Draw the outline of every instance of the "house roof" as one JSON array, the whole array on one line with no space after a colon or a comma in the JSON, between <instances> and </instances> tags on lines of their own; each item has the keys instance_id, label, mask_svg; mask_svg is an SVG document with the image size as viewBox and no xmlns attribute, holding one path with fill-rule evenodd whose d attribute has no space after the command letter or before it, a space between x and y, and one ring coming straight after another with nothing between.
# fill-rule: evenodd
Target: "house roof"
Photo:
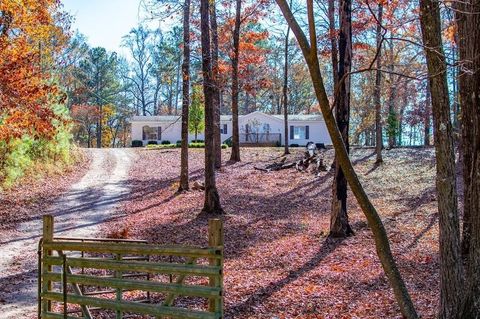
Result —
<instances>
[{"instance_id":1,"label":"house roof","mask_svg":"<svg viewBox=\"0 0 480 319\"><path fill-rule=\"evenodd\" d=\"M174 122L180 120L180 116L170 115L166 115L162 116L134 116L129 120L132 122ZM288 115L289 121L314 121L323 120L323 115L297 115ZM258 113L267 115L279 119L283 120L284 115L271 115L256 111L253 113ZM232 115L221 115L221 121L231 121ZM244 115L240 115L239 117L246 116Z\"/></svg>"},{"instance_id":2,"label":"house roof","mask_svg":"<svg viewBox=\"0 0 480 319\"><path fill-rule=\"evenodd\" d=\"M181 116L169 115L165 115L167 116L134 116L130 118L131 123L132 122L173 122L177 120L180 120ZM230 115L221 115L221 121L230 121L232 116Z\"/></svg>"},{"instance_id":3,"label":"house roof","mask_svg":"<svg viewBox=\"0 0 480 319\"><path fill-rule=\"evenodd\" d=\"M132 122L170 122L175 121L180 119L180 116L177 116L169 115L167 116L134 116L129 120Z\"/></svg>"},{"instance_id":4,"label":"house roof","mask_svg":"<svg viewBox=\"0 0 480 319\"><path fill-rule=\"evenodd\" d=\"M293 114L295 115L288 115L288 120L291 121L314 121L323 120L323 116L318 114L318 115L309 114L307 115L303 115L301 114L297 115ZM283 115L274 114L276 115L272 115L272 116L283 120L284 119L284 115L282 114Z\"/></svg>"}]
</instances>

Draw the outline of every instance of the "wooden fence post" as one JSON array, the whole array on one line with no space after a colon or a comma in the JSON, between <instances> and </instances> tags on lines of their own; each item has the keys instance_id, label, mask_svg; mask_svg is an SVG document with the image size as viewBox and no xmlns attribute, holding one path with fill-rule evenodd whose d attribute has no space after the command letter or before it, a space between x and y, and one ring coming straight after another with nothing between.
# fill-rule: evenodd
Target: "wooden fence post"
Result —
<instances>
[{"instance_id":1,"label":"wooden fence post","mask_svg":"<svg viewBox=\"0 0 480 319\"><path fill-rule=\"evenodd\" d=\"M52 215L43 215L43 243L49 243L53 241L54 226L54 219ZM52 290L52 282L43 280L42 285L42 293L48 292ZM51 301L47 300L42 302L42 314L48 311L49 313L51 310ZM52 271L52 266L50 265L46 267L42 267L43 274L45 274ZM46 250L42 248L43 257L52 255L52 250ZM41 280L40 278L37 280Z\"/></svg>"},{"instance_id":2,"label":"wooden fence post","mask_svg":"<svg viewBox=\"0 0 480 319\"><path fill-rule=\"evenodd\" d=\"M210 219L208 225L208 229L209 247L216 247L221 246L222 248L221 252L222 258L218 259L211 258L208 263L212 266L219 266L223 268L223 255L224 237L223 222L219 219ZM209 311L219 313L221 314L221 318L223 318L223 271L219 276L215 276L210 278L210 286L214 287L218 287L222 289L222 295L219 297L209 298Z\"/></svg>"},{"instance_id":3,"label":"wooden fence post","mask_svg":"<svg viewBox=\"0 0 480 319\"><path fill-rule=\"evenodd\" d=\"M117 288L116 291L116 301L121 302L123 297L123 289L121 288ZM122 311L118 310L116 312L116 319L121 319L123 318L123 314ZM120 271L115 271L114 273L114 277L117 278L121 279L122 277L122 272ZM121 261L122 259L122 255L120 254L116 254L116 260Z\"/></svg>"}]
</instances>

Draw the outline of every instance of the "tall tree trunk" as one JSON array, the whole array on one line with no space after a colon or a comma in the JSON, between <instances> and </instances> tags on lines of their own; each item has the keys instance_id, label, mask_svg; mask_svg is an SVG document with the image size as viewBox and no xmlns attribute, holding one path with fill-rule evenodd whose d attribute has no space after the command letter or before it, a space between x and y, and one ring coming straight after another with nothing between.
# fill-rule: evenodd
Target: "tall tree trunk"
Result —
<instances>
[{"instance_id":1,"label":"tall tree trunk","mask_svg":"<svg viewBox=\"0 0 480 319\"><path fill-rule=\"evenodd\" d=\"M189 180L188 157L188 131L190 94L190 20L190 0L184 0L183 17L183 53L182 76L182 120L181 143L181 163L180 180L179 191L185 191L189 189Z\"/></svg>"},{"instance_id":2,"label":"tall tree trunk","mask_svg":"<svg viewBox=\"0 0 480 319\"><path fill-rule=\"evenodd\" d=\"M377 52L376 69L375 87L374 92L375 114L376 140L376 164L381 164L383 161L382 155L383 143L383 138L381 118L381 84L382 76L381 69L382 65L381 61L382 55L382 31L383 9L383 5L379 3L378 6L378 12L376 32L376 42Z\"/></svg>"},{"instance_id":3,"label":"tall tree trunk","mask_svg":"<svg viewBox=\"0 0 480 319\"><path fill-rule=\"evenodd\" d=\"M336 88L339 80L338 77L338 57L337 38L335 20L335 0L328 0L328 10L329 28L331 48L332 71L333 77L333 92L336 92Z\"/></svg>"},{"instance_id":4,"label":"tall tree trunk","mask_svg":"<svg viewBox=\"0 0 480 319\"><path fill-rule=\"evenodd\" d=\"M215 125L214 86L215 84L213 79L210 42L209 6L209 0L201 0L200 10L201 18L201 35L202 57L203 86L205 105L205 199L203 211L212 214L223 213L218 192L216 187L215 174L215 144L214 140L215 130Z\"/></svg>"},{"instance_id":5,"label":"tall tree trunk","mask_svg":"<svg viewBox=\"0 0 480 319\"><path fill-rule=\"evenodd\" d=\"M403 106L399 111L398 126L397 142L396 145L401 146L402 146L403 142L402 138L403 132L403 121L405 109Z\"/></svg>"},{"instance_id":6,"label":"tall tree trunk","mask_svg":"<svg viewBox=\"0 0 480 319\"><path fill-rule=\"evenodd\" d=\"M182 70L180 69L184 67L183 66L181 56L179 56L177 63L176 86L175 84L175 100L174 104L175 110L174 114L177 115L178 115L178 99L180 83L180 77Z\"/></svg>"},{"instance_id":7,"label":"tall tree trunk","mask_svg":"<svg viewBox=\"0 0 480 319\"><path fill-rule=\"evenodd\" d=\"M87 148L91 148L92 140L91 142L92 136L91 129L88 129L87 133L88 132Z\"/></svg>"},{"instance_id":8,"label":"tall tree trunk","mask_svg":"<svg viewBox=\"0 0 480 319\"><path fill-rule=\"evenodd\" d=\"M167 107L168 111L168 115L172 115L173 113L173 81L171 81L169 86L168 87L168 103Z\"/></svg>"},{"instance_id":9,"label":"tall tree trunk","mask_svg":"<svg viewBox=\"0 0 480 319\"><path fill-rule=\"evenodd\" d=\"M424 115L424 146L429 146L430 144L430 128L431 108L431 95L429 86L427 83L427 88Z\"/></svg>"},{"instance_id":10,"label":"tall tree trunk","mask_svg":"<svg viewBox=\"0 0 480 319\"><path fill-rule=\"evenodd\" d=\"M283 91L283 102L284 124L284 155L290 154L289 149L289 137L288 114L288 59L289 39L290 27L288 27L285 38L284 62L284 68ZM292 5L292 1L290 1L290 6Z\"/></svg>"},{"instance_id":11,"label":"tall tree trunk","mask_svg":"<svg viewBox=\"0 0 480 319\"><path fill-rule=\"evenodd\" d=\"M102 148L102 134L103 126L102 122L103 118L103 105L100 103L98 103L99 111L99 119L97 123L97 130L96 134L97 142L96 140L97 146L97 148ZM98 98L97 101L99 101Z\"/></svg>"},{"instance_id":12,"label":"tall tree trunk","mask_svg":"<svg viewBox=\"0 0 480 319\"><path fill-rule=\"evenodd\" d=\"M420 19L423 42L425 49L431 94L434 129L437 171L436 176L436 183L439 217L440 274L440 309L439 318L457 318L463 289L462 284L462 261L460 251L460 237L459 220L457 208L457 201L453 131L450 116L449 96L447 82L446 64L441 37L441 25L439 3L434 0L420 0Z\"/></svg>"},{"instance_id":13,"label":"tall tree trunk","mask_svg":"<svg viewBox=\"0 0 480 319\"><path fill-rule=\"evenodd\" d=\"M340 22L339 43L339 68L338 77L340 80L338 84L338 96L335 100L337 101L335 108L337 125L341 133L347 152L349 152L349 140L348 136L349 132L350 94L350 76L347 74L351 71L352 51L351 16L351 0L340 0L339 5L339 18ZM347 182L342 168L338 165L338 161L336 158L335 169L335 174L333 182L332 199L332 206L330 226L330 237L346 237L354 233L350 226L348 221L347 206Z\"/></svg>"},{"instance_id":14,"label":"tall tree trunk","mask_svg":"<svg viewBox=\"0 0 480 319\"><path fill-rule=\"evenodd\" d=\"M385 273L389 280L402 313L407 319L417 319L418 317L407 289L394 260L386 232L380 217L375 208L370 201L357 176L348 155L347 149L332 112L330 106L321 74L316 43L317 38L315 27L313 8L313 0L307 0L308 20L310 39L310 44L294 16L285 0L276 0L287 22L295 35L306 61L312 81L312 84L324 118L327 128L332 140L338 162L344 171L350 187L367 219L370 228L374 236L376 250Z\"/></svg>"},{"instance_id":15,"label":"tall tree trunk","mask_svg":"<svg viewBox=\"0 0 480 319\"><path fill-rule=\"evenodd\" d=\"M395 109L395 101L397 97L396 94L397 90L394 73L393 75L395 66L394 65L395 61L393 41L391 39L389 43L390 45L390 62L388 66L389 75L390 89L388 105L389 109L388 116L388 148L390 149L395 147L396 145L397 121L397 117Z\"/></svg>"},{"instance_id":16,"label":"tall tree trunk","mask_svg":"<svg viewBox=\"0 0 480 319\"><path fill-rule=\"evenodd\" d=\"M461 11L465 10L463 14L460 12L456 12L457 27L458 25L459 58L462 65L460 69L461 75L459 79L459 96L462 115L462 145L464 189L464 202L463 233L462 250L464 255L467 256L469 252L471 236L472 194L470 194L473 174L471 176L474 152L475 132L475 113L475 101L474 97L475 93L475 81L474 77L470 75L470 72L475 72L474 57L475 49L475 45L472 41L474 37L474 31L470 35L468 29L471 25L472 21L469 16L472 5L470 1L466 1L465 5L457 4L456 10ZM456 110L454 108L454 120Z\"/></svg>"},{"instance_id":17,"label":"tall tree trunk","mask_svg":"<svg viewBox=\"0 0 480 319\"><path fill-rule=\"evenodd\" d=\"M238 67L239 61L239 42L241 22L241 0L236 0L236 10L235 25L233 33L233 47L232 70L232 150L230 160L234 162L240 161L239 129L238 116L239 118L239 108L238 104L239 98Z\"/></svg>"},{"instance_id":18,"label":"tall tree trunk","mask_svg":"<svg viewBox=\"0 0 480 319\"><path fill-rule=\"evenodd\" d=\"M461 122L462 130L463 164L464 192L464 200L463 235L462 250L467 259L465 299L461 313L462 318L480 318L480 31L478 27L480 23L480 0L469 0L455 3L455 11L458 28L459 58L461 63L459 78L459 90L462 118Z\"/></svg>"},{"instance_id":19,"label":"tall tree trunk","mask_svg":"<svg viewBox=\"0 0 480 319\"><path fill-rule=\"evenodd\" d=\"M452 74L451 78L452 84L452 89L453 101L452 105L453 121L453 127L455 133L459 132L459 126L460 106L459 99L460 101L459 90L458 77L462 68L458 65L452 68ZM452 53L452 60L455 61L459 58L458 46L453 43L451 49ZM454 36L455 43L458 43L460 40L457 32ZM457 13L455 17L459 17Z\"/></svg>"},{"instance_id":20,"label":"tall tree trunk","mask_svg":"<svg viewBox=\"0 0 480 319\"><path fill-rule=\"evenodd\" d=\"M220 90L219 86L218 63L219 58L218 37L218 31L216 13L216 4L215 0L211 0L209 9L210 13L211 41L212 47L211 47L213 83L213 96L214 118L214 139L215 161L215 168L221 168L221 144L220 121Z\"/></svg>"}]
</instances>

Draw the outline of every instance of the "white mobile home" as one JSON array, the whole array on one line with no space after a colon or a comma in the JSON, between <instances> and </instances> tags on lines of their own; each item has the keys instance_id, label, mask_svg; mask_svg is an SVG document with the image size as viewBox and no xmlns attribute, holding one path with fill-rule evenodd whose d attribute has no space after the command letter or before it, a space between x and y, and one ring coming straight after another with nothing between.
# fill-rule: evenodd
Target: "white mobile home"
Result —
<instances>
[{"instance_id":1,"label":"white mobile home","mask_svg":"<svg viewBox=\"0 0 480 319\"><path fill-rule=\"evenodd\" d=\"M276 145L284 145L284 120L283 115L271 115L256 111L246 115L239 116L239 120L240 140L241 144ZM131 135L132 141L136 140L141 141L145 145L152 141L159 143L163 141L169 141L174 144L181 139L181 116L135 116L130 119L131 125ZM331 140L324 121L322 115L288 115L289 137L289 144L305 145L310 141L327 145L332 145ZM222 142L228 139L232 136L232 115L222 115L220 124L221 130L221 138ZM204 140L203 132L198 134L198 139ZM195 139L194 134L189 134L189 141Z\"/></svg>"}]
</instances>

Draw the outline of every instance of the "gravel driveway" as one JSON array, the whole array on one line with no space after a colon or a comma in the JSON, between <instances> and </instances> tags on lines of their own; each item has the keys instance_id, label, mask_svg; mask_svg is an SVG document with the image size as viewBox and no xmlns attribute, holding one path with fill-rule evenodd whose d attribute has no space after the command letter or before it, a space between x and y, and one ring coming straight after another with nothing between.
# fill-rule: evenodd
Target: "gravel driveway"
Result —
<instances>
[{"instance_id":1,"label":"gravel driveway","mask_svg":"<svg viewBox=\"0 0 480 319\"><path fill-rule=\"evenodd\" d=\"M129 149L88 149L86 151L92 159L91 165L85 176L77 183L73 185L67 193L63 194L51 208L46 213L55 215L55 234L59 236L74 236L79 237L94 236L102 222L113 215L117 206L129 190L124 182L127 178L130 166L135 157L135 153ZM42 219L41 216L20 225L18 229L18 236L0 243L0 318L5 319L29 318L35 316L36 310L37 286L36 272L37 266L36 254L38 241L41 235L42 225Z\"/></svg>"}]
</instances>

